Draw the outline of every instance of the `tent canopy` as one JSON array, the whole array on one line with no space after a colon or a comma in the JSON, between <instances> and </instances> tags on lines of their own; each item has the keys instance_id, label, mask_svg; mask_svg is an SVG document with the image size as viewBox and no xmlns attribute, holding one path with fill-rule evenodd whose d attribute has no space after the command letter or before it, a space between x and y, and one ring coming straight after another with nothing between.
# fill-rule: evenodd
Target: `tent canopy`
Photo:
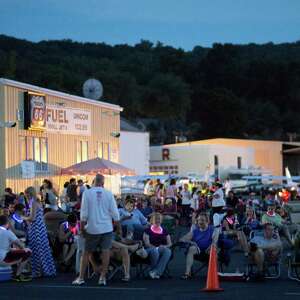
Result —
<instances>
[{"instance_id":1,"label":"tent canopy","mask_svg":"<svg viewBox=\"0 0 300 300\"><path fill-rule=\"evenodd\" d=\"M78 163L66 168L61 169L61 175L68 175L72 176L81 175L95 175L98 173L105 175L112 175L116 174L125 175L135 175L134 171L128 168L117 163L115 163L111 161L99 158L95 158L79 163Z\"/></svg>"}]
</instances>

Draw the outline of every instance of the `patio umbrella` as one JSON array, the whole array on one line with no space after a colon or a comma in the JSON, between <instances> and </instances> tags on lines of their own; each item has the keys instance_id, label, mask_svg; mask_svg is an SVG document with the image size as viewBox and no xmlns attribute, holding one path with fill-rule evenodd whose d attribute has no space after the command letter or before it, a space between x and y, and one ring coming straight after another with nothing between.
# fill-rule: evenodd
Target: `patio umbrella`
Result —
<instances>
[{"instance_id":1,"label":"patio umbrella","mask_svg":"<svg viewBox=\"0 0 300 300\"><path fill-rule=\"evenodd\" d=\"M96 158L89 160L79 163L78 163L66 168L61 169L61 175L69 175L73 176L78 175L95 175L98 173L106 175L112 175L116 174L125 175L135 175L134 171L128 168L117 163L115 163L111 161L99 158Z\"/></svg>"}]
</instances>

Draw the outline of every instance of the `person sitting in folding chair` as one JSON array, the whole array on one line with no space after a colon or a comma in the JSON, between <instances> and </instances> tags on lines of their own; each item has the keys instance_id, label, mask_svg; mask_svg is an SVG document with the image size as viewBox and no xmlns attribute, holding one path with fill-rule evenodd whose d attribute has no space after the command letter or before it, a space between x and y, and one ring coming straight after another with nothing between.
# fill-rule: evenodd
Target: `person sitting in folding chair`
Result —
<instances>
[{"instance_id":1,"label":"person sitting in folding chair","mask_svg":"<svg viewBox=\"0 0 300 300\"><path fill-rule=\"evenodd\" d=\"M145 230L143 236L143 240L148 254L150 258L151 264L151 269L148 275L153 279L159 279L163 274L171 258L172 254L171 247L172 245L171 238L168 232L162 225L162 215L159 213L154 213L151 218L151 226Z\"/></svg>"},{"instance_id":2,"label":"person sitting in folding chair","mask_svg":"<svg viewBox=\"0 0 300 300\"><path fill-rule=\"evenodd\" d=\"M120 209L119 208L120 217L120 221L123 229L125 229L126 235L129 236L133 237L135 239L142 239L142 236L145 229L148 223L147 219L144 216L136 207L135 209L135 200L131 198L125 200L125 207Z\"/></svg>"},{"instance_id":3,"label":"person sitting in folding chair","mask_svg":"<svg viewBox=\"0 0 300 300\"><path fill-rule=\"evenodd\" d=\"M227 239L234 240L234 241L239 243L242 248L244 252L245 256L248 256L249 248L248 249L247 239L245 234L241 229L239 226L241 224L239 224L237 216L234 214L234 210L228 207L226 215L223 220L222 223L223 229L222 227L223 234Z\"/></svg>"},{"instance_id":4,"label":"person sitting in folding chair","mask_svg":"<svg viewBox=\"0 0 300 300\"><path fill-rule=\"evenodd\" d=\"M288 260L288 278L300 282L300 231L299 231L295 234L294 239L294 249L293 253L291 253L287 254Z\"/></svg>"},{"instance_id":5,"label":"person sitting in folding chair","mask_svg":"<svg viewBox=\"0 0 300 300\"><path fill-rule=\"evenodd\" d=\"M16 281L30 281L31 278L24 276L22 272L31 254L31 250L29 248L25 248L24 244L21 242L13 232L9 230L9 221L7 216L1 215L0 218L0 264L9 265L17 265L17 269L13 279ZM18 249L10 247L14 245L18 247Z\"/></svg>"},{"instance_id":6,"label":"person sitting in folding chair","mask_svg":"<svg viewBox=\"0 0 300 300\"><path fill-rule=\"evenodd\" d=\"M70 214L65 222L62 223L59 228L59 237L58 235L59 240L62 245L62 266L63 270L66 270L70 268L72 261L73 256L75 255L77 246L76 239L78 238L79 232L79 223L75 214Z\"/></svg>"},{"instance_id":7,"label":"person sitting in folding chair","mask_svg":"<svg viewBox=\"0 0 300 300\"><path fill-rule=\"evenodd\" d=\"M122 268L120 268L121 266L116 266L116 268L109 277L113 277L116 272L123 269L124 276L121 280L124 282L129 282L130 280L130 257L132 253L136 253L139 256L143 257L147 257L147 253L146 251L142 246L142 242L139 243L138 241L129 240L121 238L117 233L114 233L114 238L112 242L112 247L110 253L111 260L111 264L113 264L116 262L114 260L122 262Z\"/></svg>"},{"instance_id":8,"label":"person sitting in folding chair","mask_svg":"<svg viewBox=\"0 0 300 300\"><path fill-rule=\"evenodd\" d=\"M280 236L284 236L291 247L293 248L294 245L288 228L284 221L280 215L276 213L276 205L274 202L270 202L267 207L267 211L262 217L262 223L263 225L268 223L272 224L278 229Z\"/></svg>"},{"instance_id":9,"label":"person sitting in folding chair","mask_svg":"<svg viewBox=\"0 0 300 300\"><path fill-rule=\"evenodd\" d=\"M257 272L255 275L255 279L260 279L264 278L264 268L266 263L270 263L273 264L277 262L282 248L282 244L279 235L274 230L274 226L268 223L264 225L263 235L255 235L250 241L250 251L251 255L250 258L250 262L253 262L257 267Z\"/></svg>"},{"instance_id":10,"label":"person sitting in folding chair","mask_svg":"<svg viewBox=\"0 0 300 300\"><path fill-rule=\"evenodd\" d=\"M180 279L190 279L192 276L191 270L194 262L194 258L196 255L201 259L205 260L208 259L210 247L213 241L214 227L208 224L210 219L206 213L200 213L196 219L197 225L195 228L180 239L180 242L191 243L187 253L186 260L186 267L185 274Z\"/></svg>"}]
</instances>

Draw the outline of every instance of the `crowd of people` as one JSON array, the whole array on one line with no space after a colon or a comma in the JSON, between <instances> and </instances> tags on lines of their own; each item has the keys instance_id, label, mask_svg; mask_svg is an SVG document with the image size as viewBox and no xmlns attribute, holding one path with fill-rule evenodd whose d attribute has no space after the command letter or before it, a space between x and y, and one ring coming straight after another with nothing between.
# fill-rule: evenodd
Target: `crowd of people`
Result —
<instances>
[{"instance_id":1,"label":"crowd of people","mask_svg":"<svg viewBox=\"0 0 300 300\"><path fill-rule=\"evenodd\" d=\"M73 272L78 275L71 284L80 285L85 284L87 269L99 278L98 285L106 285L112 261L117 261L123 269L122 281L127 282L131 280L131 266L136 258L148 265L145 273L152 279L159 279L167 272L169 263L175 255L175 247L185 248L186 266L181 275L184 280L191 278L195 258L202 260L208 260L210 248L214 246L218 251L218 256L221 264L229 265L233 247L244 253L240 264L246 265L252 263L257 267L253 276L257 279L264 279L267 263L277 261L282 254L283 246L295 253L295 259L299 261L300 235L298 225L291 223L287 201L271 190L259 197L254 193L249 193L246 197L238 196L231 190L225 195L222 183L216 182L211 184L196 182L178 183L175 179L162 183L159 179L155 181L149 180L145 183L144 195L128 195L123 198L117 198L104 187L104 176L97 174L91 186L73 178L66 182L60 194L55 190L51 181L46 178L38 191L33 186L16 196L10 188L6 188L1 200L0 223L0 265L12 265L14 269L13 279L17 281L28 281L34 278L55 276L59 272ZM178 236L178 228L185 232L182 236Z\"/></svg>"}]
</instances>

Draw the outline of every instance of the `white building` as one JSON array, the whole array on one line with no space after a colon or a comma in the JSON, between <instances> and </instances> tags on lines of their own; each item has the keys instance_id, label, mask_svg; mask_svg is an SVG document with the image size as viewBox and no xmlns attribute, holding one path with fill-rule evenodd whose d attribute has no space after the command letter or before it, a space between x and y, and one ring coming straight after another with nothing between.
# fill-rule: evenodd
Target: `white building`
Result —
<instances>
[{"instance_id":1,"label":"white building","mask_svg":"<svg viewBox=\"0 0 300 300\"><path fill-rule=\"evenodd\" d=\"M145 175L149 173L150 148L149 143L149 133L141 130L128 122L128 121L121 118L121 122L120 127L121 127L120 144L120 163L125 166L135 171L137 175Z\"/></svg>"},{"instance_id":2,"label":"white building","mask_svg":"<svg viewBox=\"0 0 300 300\"><path fill-rule=\"evenodd\" d=\"M220 145L216 144L204 145L187 144L183 145L177 144L172 145L156 146L150 147L150 173L155 175L176 174L183 176L187 176L193 174L202 176L208 173L222 179L225 179L230 169L240 169L249 168L254 166L254 149L250 147L241 147Z\"/></svg>"}]
</instances>

